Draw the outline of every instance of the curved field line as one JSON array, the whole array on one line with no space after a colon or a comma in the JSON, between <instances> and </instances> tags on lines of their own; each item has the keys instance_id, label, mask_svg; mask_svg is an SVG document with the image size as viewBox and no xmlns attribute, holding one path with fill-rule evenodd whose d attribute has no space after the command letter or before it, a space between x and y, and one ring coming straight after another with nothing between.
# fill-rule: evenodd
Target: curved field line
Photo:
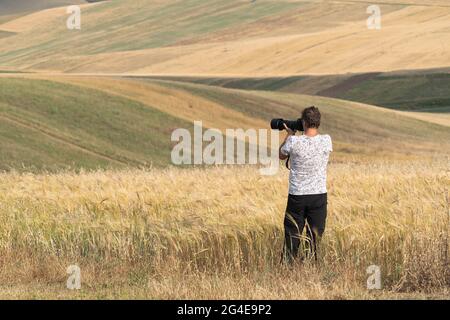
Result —
<instances>
[{"instance_id":1,"label":"curved field line","mask_svg":"<svg viewBox=\"0 0 450 320\"><path fill-rule=\"evenodd\" d=\"M60 77L38 77L43 79L91 88L113 95L123 97L143 104L149 107L188 121L193 121L202 120L204 127L222 129L234 128L238 123L243 129L256 128L263 128L268 125L261 119L253 119L240 112L233 110L222 105L202 97L193 94L186 90L169 88L153 83L145 83L135 80L128 80L108 78L89 78L64 76Z\"/></svg>"},{"instance_id":2,"label":"curved field line","mask_svg":"<svg viewBox=\"0 0 450 320\"><path fill-rule=\"evenodd\" d=\"M387 0L381 1L359 0L305 0L299 2L322 3L335 3L352 4L383 5L392 5L420 7L442 7L446 8L450 6L440 2L438 3L426 3L420 2L416 0L413 2L407 0L405 1L385 1ZM424 1L426 0L421 0Z\"/></svg>"},{"instance_id":3,"label":"curved field line","mask_svg":"<svg viewBox=\"0 0 450 320\"><path fill-rule=\"evenodd\" d=\"M2 119L31 130L40 132L42 134L51 139L79 150L85 153L110 161L123 165L127 165L130 164L126 162L95 151L89 149L83 146L77 144L67 139L57 135L46 128L43 128L37 125L31 123L22 119L17 119L16 117L8 116L0 113L0 117ZM130 162L135 162L134 160Z\"/></svg>"}]
</instances>

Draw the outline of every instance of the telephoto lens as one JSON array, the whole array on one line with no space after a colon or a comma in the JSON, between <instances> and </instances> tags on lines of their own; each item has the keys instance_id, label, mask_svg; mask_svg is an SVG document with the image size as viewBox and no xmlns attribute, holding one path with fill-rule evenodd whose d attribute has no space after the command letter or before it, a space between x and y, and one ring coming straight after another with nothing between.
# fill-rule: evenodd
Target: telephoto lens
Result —
<instances>
[{"instance_id":1,"label":"telephoto lens","mask_svg":"<svg viewBox=\"0 0 450 320\"><path fill-rule=\"evenodd\" d=\"M272 119L270 124L271 128L271 129L276 130L283 130L284 128L284 120L280 118L281 119Z\"/></svg>"},{"instance_id":2,"label":"telephoto lens","mask_svg":"<svg viewBox=\"0 0 450 320\"><path fill-rule=\"evenodd\" d=\"M284 124L286 124L286 126L292 130L297 131L304 131L303 129L303 125L301 119L293 120L286 120L279 118L275 118L277 119L272 119L270 125L272 130L280 130L280 131L285 129Z\"/></svg>"}]
</instances>

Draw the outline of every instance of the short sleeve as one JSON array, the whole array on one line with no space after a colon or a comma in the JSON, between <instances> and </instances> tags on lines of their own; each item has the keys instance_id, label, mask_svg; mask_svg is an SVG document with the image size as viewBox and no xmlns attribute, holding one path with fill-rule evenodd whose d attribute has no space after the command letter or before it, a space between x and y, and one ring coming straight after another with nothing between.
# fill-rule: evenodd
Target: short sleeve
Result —
<instances>
[{"instance_id":1,"label":"short sleeve","mask_svg":"<svg viewBox=\"0 0 450 320\"><path fill-rule=\"evenodd\" d=\"M285 156L289 156L291 152L293 144L293 136L289 136L286 141L284 145L281 148L281 153L285 155Z\"/></svg>"},{"instance_id":2,"label":"short sleeve","mask_svg":"<svg viewBox=\"0 0 450 320\"><path fill-rule=\"evenodd\" d=\"M328 135L326 136L325 145L325 151L328 152L332 152L333 150L332 141L330 136Z\"/></svg>"}]
</instances>

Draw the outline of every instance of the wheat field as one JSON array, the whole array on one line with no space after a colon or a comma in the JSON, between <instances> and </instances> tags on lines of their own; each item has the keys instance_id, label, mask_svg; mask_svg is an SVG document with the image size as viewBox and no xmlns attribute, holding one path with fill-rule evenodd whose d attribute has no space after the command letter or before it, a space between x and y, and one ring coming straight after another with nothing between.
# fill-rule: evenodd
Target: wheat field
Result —
<instances>
[{"instance_id":1,"label":"wheat field","mask_svg":"<svg viewBox=\"0 0 450 320\"><path fill-rule=\"evenodd\" d=\"M64 0L7 1L0 10L0 205L0 299L404 299L450 299L450 148L449 107L450 11L449 0L385 0L378 5L383 19L379 30L368 28L369 9L367 0L116 0L88 3L83 0L72 1L81 5L81 29L68 30L68 15ZM328 172L328 219L317 262L307 260L290 265L282 264L283 223L288 191L288 171L282 166L275 176L261 176L257 166L222 166L174 167L169 160L173 145L170 136L176 128L192 129L192 122L201 120L205 129L267 128L271 118L297 119L303 107L318 105L324 117L320 132L332 135L334 150ZM81 289L68 290L68 267L75 265L81 269ZM380 268L382 289L368 290L368 268L375 265Z\"/></svg>"},{"instance_id":2,"label":"wheat field","mask_svg":"<svg viewBox=\"0 0 450 320\"><path fill-rule=\"evenodd\" d=\"M82 5L83 19L81 32L69 32L64 23L68 16L64 7L34 12L0 24L0 29L6 36L0 39L0 67L5 69L48 72L123 74L134 74L252 76L283 76L297 74L337 74L448 67L450 35L448 25L450 7L447 0L430 1L426 0L384 1L380 4L382 15L382 30L373 31L366 27L368 1L312 0L266 0L252 1L234 0L230 1L174 0L161 1L149 0L118 1L114 0ZM173 23L167 24L168 19Z\"/></svg>"},{"instance_id":3,"label":"wheat field","mask_svg":"<svg viewBox=\"0 0 450 320\"><path fill-rule=\"evenodd\" d=\"M329 168L329 205L327 227L321 246L319 261L289 266L280 264L283 234L283 220L287 190L287 170L281 170L276 176L260 176L256 167L246 166L179 169L175 168L139 170L104 170L93 172L63 172L55 174L1 173L0 198L0 298L141 298L202 299L206 298L243 299L318 299L435 298L450 297L449 248L449 161L444 158L418 162L332 163ZM366 267L377 264L381 269L383 290L366 290ZM66 289L66 267L75 264L81 267L82 290L74 291Z\"/></svg>"}]
</instances>

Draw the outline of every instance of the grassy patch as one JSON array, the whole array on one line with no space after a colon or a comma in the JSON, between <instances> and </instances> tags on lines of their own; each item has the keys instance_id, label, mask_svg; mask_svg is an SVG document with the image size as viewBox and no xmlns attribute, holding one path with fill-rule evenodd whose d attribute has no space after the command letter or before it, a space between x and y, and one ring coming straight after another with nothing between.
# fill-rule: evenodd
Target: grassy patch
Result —
<instances>
[{"instance_id":1,"label":"grassy patch","mask_svg":"<svg viewBox=\"0 0 450 320\"><path fill-rule=\"evenodd\" d=\"M170 133L173 127L191 127L185 122L132 100L111 95L96 90L42 80L10 79L0 79L0 118L7 126L3 127L0 142L2 149L8 151L2 153L2 167L38 166L36 167L70 165L89 168L108 165L115 166L141 166L166 164L170 159ZM39 136L41 143L35 141Z\"/></svg>"},{"instance_id":2,"label":"grassy patch","mask_svg":"<svg viewBox=\"0 0 450 320\"><path fill-rule=\"evenodd\" d=\"M5 150L0 157L0 169L20 168L51 169L63 168L136 167L153 165L164 166L170 163L170 154L173 144L170 140L171 132L178 127L192 130L194 120L203 120L205 127L222 128L268 128L270 119L277 117L292 119L299 117L302 109L310 105L319 106L323 114L322 132L330 134L333 138L337 159L346 159L350 156L371 159L383 157L413 157L449 154L450 128L407 117L389 110L362 105L342 100L302 95L263 91L247 91L178 82L151 80L147 81L107 80L96 79L80 78L80 82L66 83L44 80L0 77L0 122L4 125L0 131L0 146Z\"/></svg>"},{"instance_id":3,"label":"grassy patch","mask_svg":"<svg viewBox=\"0 0 450 320\"><path fill-rule=\"evenodd\" d=\"M429 150L433 149L429 143L433 141L443 143L445 148L434 146L438 149L448 150L448 142L450 138L450 128L445 127L406 117L381 108L374 108L362 106L348 101L303 95L281 93L277 92L233 90L201 85L195 85L179 82L160 82L164 85L179 88L211 100L243 113L250 117L255 117L269 122L270 119L278 117L294 119L299 117L303 108L312 105L320 107L324 117L322 131L332 135L336 141L346 144L356 144L361 145L368 150L394 150L407 153L420 149Z\"/></svg>"},{"instance_id":4,"label":"grassy patch","mask_svg":"<svg viewBox=\"0 0 450 320\"><path fill-rule=\"evenodd\" d=\"M398 110L423 112L446 113L450 112L450 73L432 72L434 73L411 72L399 75L388 73L376 75L337 75L315 76L305 76L262 78L207 78L181 77L165 78L178 81L196 83L227 88L251 90L276 91L324 96L359 102Z\"/></svg>"}]
</instances>

